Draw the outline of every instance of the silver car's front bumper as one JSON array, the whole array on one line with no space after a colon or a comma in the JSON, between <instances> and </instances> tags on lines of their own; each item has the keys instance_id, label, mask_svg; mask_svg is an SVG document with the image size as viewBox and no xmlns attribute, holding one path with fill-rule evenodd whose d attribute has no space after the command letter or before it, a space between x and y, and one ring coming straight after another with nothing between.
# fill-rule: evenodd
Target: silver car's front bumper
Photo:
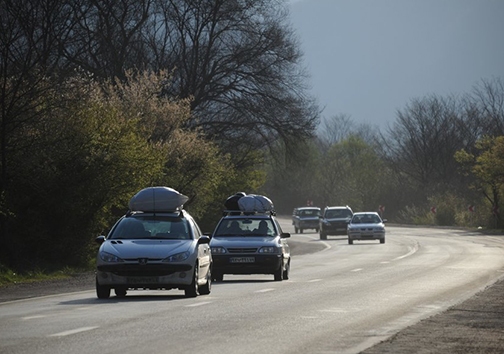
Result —
<instances>
[{"instance_id":1,"label":"silver car's front bumper","mask_svg":"<svg viewBox=\"0 0 504 354\"><path fill-rule=\"evenodd\" d=\"M351 240L381 240L385 238L385 232L383 231L378 231L365 233L357 231L349 231L348 234L348 238Z\"/></svg>"},{"instance_id":2,"label":"silver car's front bumper","mask_svg":"<svg viewBox=\"0 0 504 354\"><path fill-rule=\"evenodd\" d=\"M168 274L161 274L154 272L125 272L103 271L97 270L96 274L96 278L99 285L112 287L119 286L129 288L162 288L169 289L187 286L191 284L193 280L194 269L192 267L186 270L179 271Z\"/></svg>"}]
</instances>

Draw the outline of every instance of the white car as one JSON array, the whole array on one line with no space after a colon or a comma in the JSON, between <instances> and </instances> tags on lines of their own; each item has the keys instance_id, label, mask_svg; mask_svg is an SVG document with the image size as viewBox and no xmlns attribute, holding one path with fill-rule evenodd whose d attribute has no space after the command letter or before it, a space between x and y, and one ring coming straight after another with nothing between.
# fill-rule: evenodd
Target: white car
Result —
<instances>
[{"instance_id":1,"label":"white car","mask_svg":"<svg viewBox=\"0 0 504 354\"><path fill-rule=\"evenodd\" d=\"M128 289L177 289L185 291L185 297L194 297L200 294L209 294L211 290L211 278L212 258L209 244L211 238L203 235L194 219L181 206L188 198L167 187L151 187L141 190L130 202L130 211L118 220L106 237L101 235L96 239L100 246L97 257L96 286L97 297L101 299L109 298L111 289L114 289L116 296L125 296Z\"/></svg>"},{"instance_id":2,"label":"white car","mask_svg":"<svg viewBox=\"0 0 504 354\"><path fill-rule=\"evenodd\" d=\"M374 212L359 212L353 214L352 218L349 223L347 228L348 240L348 244L353 244L353 240L378 240L382 243L385 243L385 224L387 220L385 219L382 220L378 213Z\"/></svg>"}]
</instances>

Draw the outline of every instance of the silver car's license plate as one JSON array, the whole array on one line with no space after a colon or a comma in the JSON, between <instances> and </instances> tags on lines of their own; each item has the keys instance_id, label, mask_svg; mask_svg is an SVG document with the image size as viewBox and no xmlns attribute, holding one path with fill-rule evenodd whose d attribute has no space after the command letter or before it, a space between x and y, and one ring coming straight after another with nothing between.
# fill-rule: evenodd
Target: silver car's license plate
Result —
<instances>
[{"instance_id":1,"label":"silver car's license plate","mask_svg":"<svg viewBox=\"0 0 504 354\"><path fill-rule=\"evenodd\" d=\"M255 258L253 257L232 257L229 259L230 263L253 263L255 262Z\"/></svg>"},{"instance_id":2,"label":"silver car's license plate","mask_svg":"<svg viewBox=\"0 0 504 354\"><path fill-rule=\"evenodd\" d=\"M158 277L128 277L126 281L130 284L154 284L158 283Z\"/></svg>"}]
</instances>

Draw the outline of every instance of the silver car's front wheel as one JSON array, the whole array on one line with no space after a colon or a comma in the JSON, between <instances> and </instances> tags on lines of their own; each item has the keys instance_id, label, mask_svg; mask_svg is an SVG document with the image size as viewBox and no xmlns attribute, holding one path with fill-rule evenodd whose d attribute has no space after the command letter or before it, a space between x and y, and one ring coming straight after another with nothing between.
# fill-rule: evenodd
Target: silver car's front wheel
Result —
<instances>
[{"instance_id":1,"label":"silver car's front wheel","mask_svg":"<svg viewBox=\"0 0 504 354\"><path fill-rule=\"evenodd\" d=\"M96 293L98 298L101 299L108 299L110 296L110 291L111 291L110 287L106 286L100 285L97 279L96 280Z\"/></svg>"},{"instance_id":2,"label":"silver car's front wheel","mask_svg":"<svg viewBox=\"0 0 504 354\"><path fill-rule=\"evenodd\" d=\"M199 276L198 271L198 263L196 263L194 267L193 277L192 282L185 290L185 296L188 297L196 297L198 294L198 280Z\"/></svg>"},{"instance_id":3,"label":"silver car's front wheel","mask_svg":"<svg viewBox=\"0 0 504 354\"><path fill-rule=\"evenodd\" d=\"M199 294L202 295L206 295L210 294L211 290L212 279L211 268L211 266L208 271L206 279L206 283L203 286L199 287Z\"/></svg>"}]
</instances>

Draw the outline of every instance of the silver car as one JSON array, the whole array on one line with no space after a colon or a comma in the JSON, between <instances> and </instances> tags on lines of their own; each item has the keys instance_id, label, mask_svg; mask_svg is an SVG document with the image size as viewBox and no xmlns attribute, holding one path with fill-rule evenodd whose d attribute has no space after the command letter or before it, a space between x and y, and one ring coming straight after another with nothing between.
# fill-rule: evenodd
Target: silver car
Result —
<instances>
[{"instance_id":1,"label":"silver car","mask_svg":"<svg viewBox=\"0 0 504 354\"><path fill-rule=\"evenodd\" d=\"M101 299L109 298L111 289L114 289L116 295L121 297L126 295L128 289L162 289L166 290L173 289L183 290L186 297L194 297L200 294L209 294L211 290L211 278L212 258L209 244L211 238L202 234L197 224L188 212L182 209L169 211L139 211L129 212L117 221L107 236L100 236L96 239L100 246L97 257L96 286L97 297Z\"/></svg>"},{"instance_id":2,"label":"silver car","mask_svg":"<svg viewBox=\"0 0 504 354\"><path fill-rule=\"evenodd\" d=\"M347 228L348 240L348 244L353 244L354 240L378 240L382 243L385 243L385 225L386 219L382 220L378 213L374 212L359 212L354 214Z\"/></svg>"}]
</instances>

